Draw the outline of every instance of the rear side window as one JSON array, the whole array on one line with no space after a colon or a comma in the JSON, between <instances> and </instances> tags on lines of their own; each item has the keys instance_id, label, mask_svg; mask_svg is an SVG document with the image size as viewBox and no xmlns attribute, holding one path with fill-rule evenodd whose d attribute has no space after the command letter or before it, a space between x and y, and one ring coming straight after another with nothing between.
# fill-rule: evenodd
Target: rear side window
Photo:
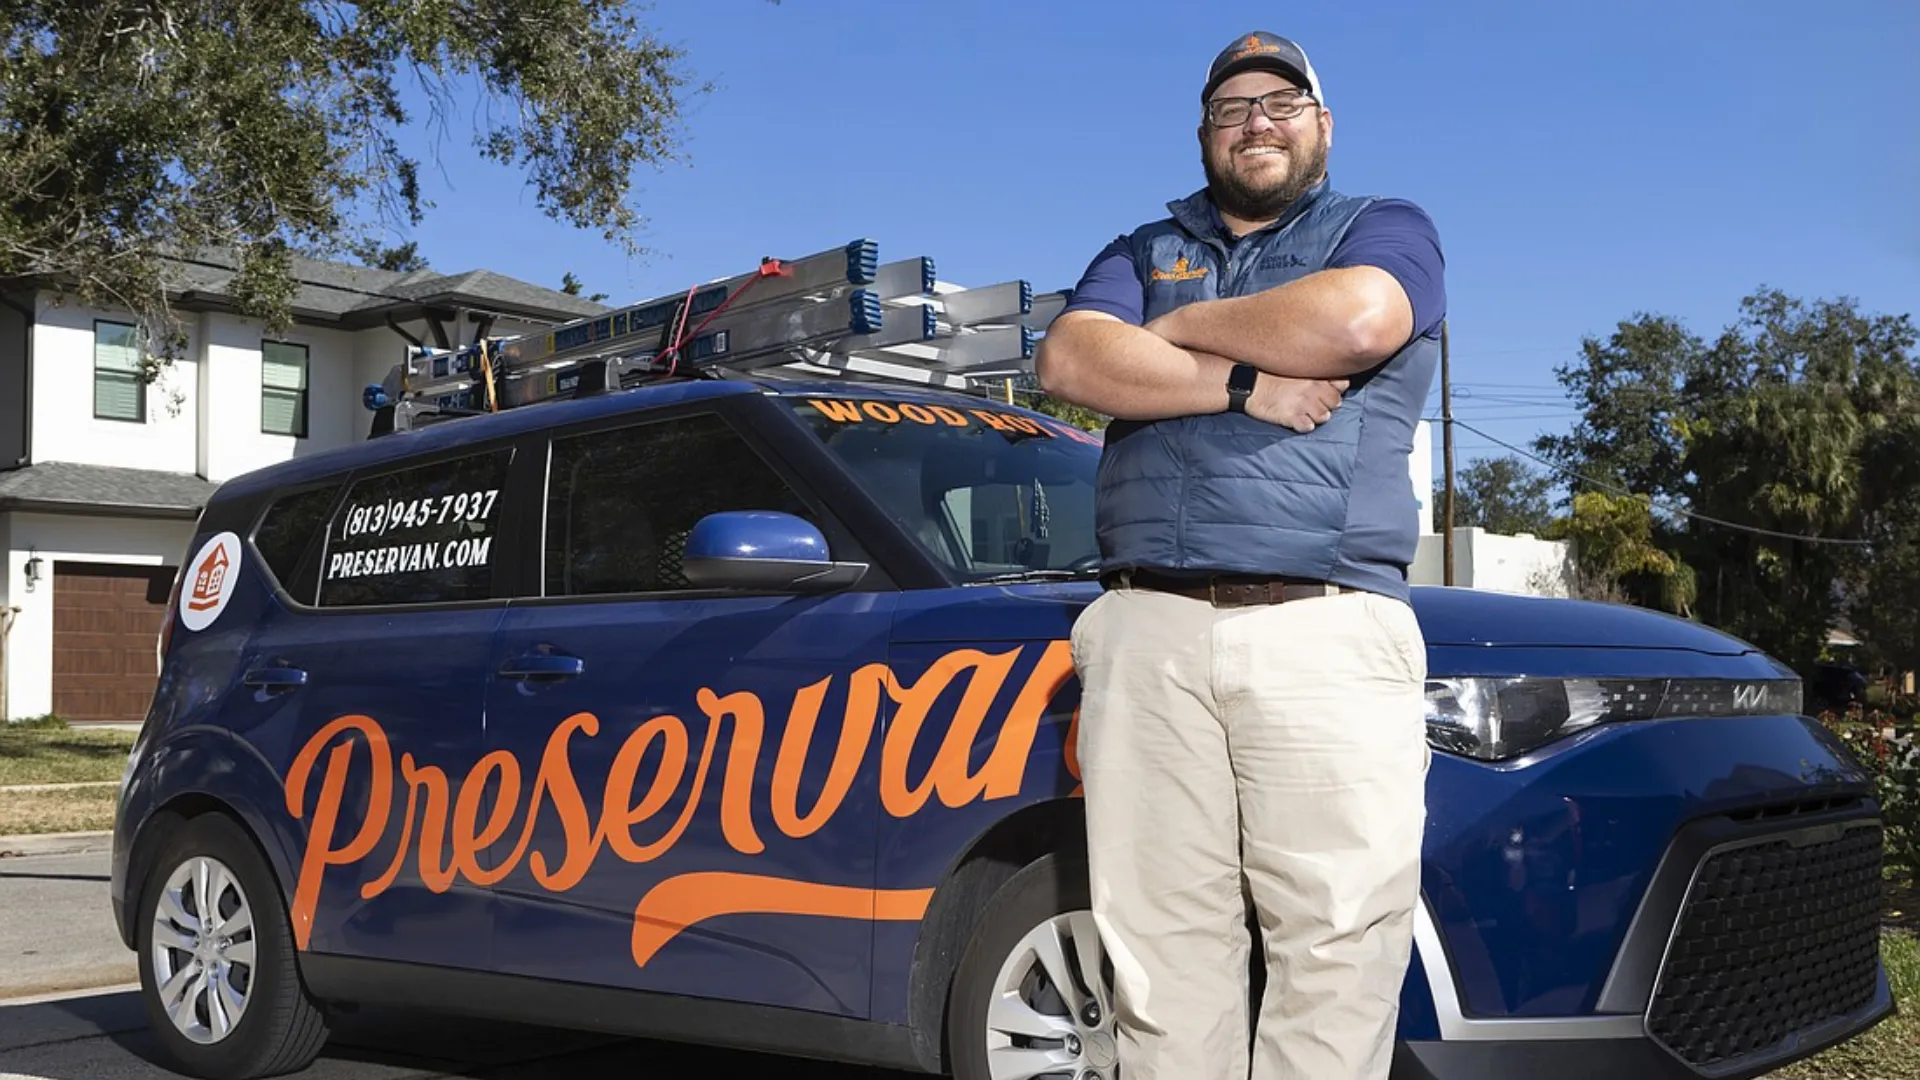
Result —
<instances>
[{"instance_id":1,"label":"rear side window","mask_svg":"<svg viewBox=\"0 0 1920 1080\"><path fill-rule=\"evenodd\" d=\"M552 596L673 591L691 588L680 566L689 532L702 517L721 511L766 510L792 513L819 526L818 516L757 452L719 416L708 414L555 440L552 449L545 530L545 593Z\"/></svg>"},{"instance_id":2,"label":"rear side window","mask_svg":"<svg viewBox=\"0 0 1920 1080\"><path fill-rule=\"evenodd\" d=\"M352 486L329 525L321 563L319 604L322 608L449 603L490 599L511 449L441 461L362 479Z\"/></svg>"},{"instance_id":3,"label":"rear side window","mask_svg":"<svg viewBox=\"0 0 1920 1080\"><path fill-rule=\"evenodd\" d=\"M340 490L340 485L336 483L284 496L274 502L263 516L254 537L254 544L274 579L301 603L312 603L315 576L305 571L312 565L306 556L318 549L321 535L327 528L327 514Z\"/></svg>"}]
</instances>

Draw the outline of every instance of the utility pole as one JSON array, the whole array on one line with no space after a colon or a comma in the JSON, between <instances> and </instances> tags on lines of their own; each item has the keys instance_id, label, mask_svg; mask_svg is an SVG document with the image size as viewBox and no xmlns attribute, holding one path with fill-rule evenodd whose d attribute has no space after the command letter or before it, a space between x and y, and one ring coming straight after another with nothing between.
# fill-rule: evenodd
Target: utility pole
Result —
<instances>
[{"instance_id":1,"label":"utility pole","mask_svg":"<svg viewBox=\"0 0 1920 1080\"><path fill-rule=\"evenodd\" d=\"M1454 435L1451 399L1449 333L1447 321L1443 319L1441 331L1441 380L1444 459L1444 515L1443 530L1444 585L1451 586L1455 583L1454 520Z\"/></svg>"}]
</instances>

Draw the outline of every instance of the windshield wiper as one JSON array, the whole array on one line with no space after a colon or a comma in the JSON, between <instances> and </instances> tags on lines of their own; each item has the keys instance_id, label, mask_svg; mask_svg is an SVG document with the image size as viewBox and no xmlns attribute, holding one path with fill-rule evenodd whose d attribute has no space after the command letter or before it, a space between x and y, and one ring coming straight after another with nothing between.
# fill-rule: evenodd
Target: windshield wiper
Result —
<instances>
[{"instance_id":1,"label":"windshield wiper","mask_svg":"<svg viewBox=\"0 0 1920 1080\"><path fill-rule=\"evenodd\" d=\"M1034 569L1010 572L973 580L967 583L978 585L987 585L1033 581L1089 580L1099 577L1100 571L1097 567L1081 570L1047 569Z\"/></svg>"}]
</instances>

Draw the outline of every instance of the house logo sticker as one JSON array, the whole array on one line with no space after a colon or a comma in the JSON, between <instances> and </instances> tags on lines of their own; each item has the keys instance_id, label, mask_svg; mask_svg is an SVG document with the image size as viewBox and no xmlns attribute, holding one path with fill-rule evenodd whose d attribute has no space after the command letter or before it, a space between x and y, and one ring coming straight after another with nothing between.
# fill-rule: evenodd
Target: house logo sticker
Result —
<instances>
[{"instance_id":1,"label":"house logo sticker","mask_svg":"<svg viewBox=\"0 0 1920 1080\"><path fill-rule=\"evenodd\" d=\"M224 532L209 539L199 550L188 567L189 577L183 583L183 594L180 601L180 619L189 630L198 631L212 625L224 609L236 585L242 554L239 538L233 532Z\"/></svg>"}]
</instances>

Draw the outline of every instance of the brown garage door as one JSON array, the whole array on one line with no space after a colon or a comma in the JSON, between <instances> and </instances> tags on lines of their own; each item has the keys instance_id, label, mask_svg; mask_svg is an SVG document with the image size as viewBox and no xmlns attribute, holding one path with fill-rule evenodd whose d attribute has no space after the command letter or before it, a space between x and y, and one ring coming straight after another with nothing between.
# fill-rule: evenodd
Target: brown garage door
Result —
<instances>
[{"instance_id":1,"label":"brown garage door","mask_svg":"<svg viewBox=\"0 0 1920 1080\"><path fill-rule=\"evenodd\" d=\"M75 723L112 721L137 722L144 720L157 679L155 647L174 573L172 568L60 562L54 567L53 704L55 713Z\"/></svg>"}]
</instances>

